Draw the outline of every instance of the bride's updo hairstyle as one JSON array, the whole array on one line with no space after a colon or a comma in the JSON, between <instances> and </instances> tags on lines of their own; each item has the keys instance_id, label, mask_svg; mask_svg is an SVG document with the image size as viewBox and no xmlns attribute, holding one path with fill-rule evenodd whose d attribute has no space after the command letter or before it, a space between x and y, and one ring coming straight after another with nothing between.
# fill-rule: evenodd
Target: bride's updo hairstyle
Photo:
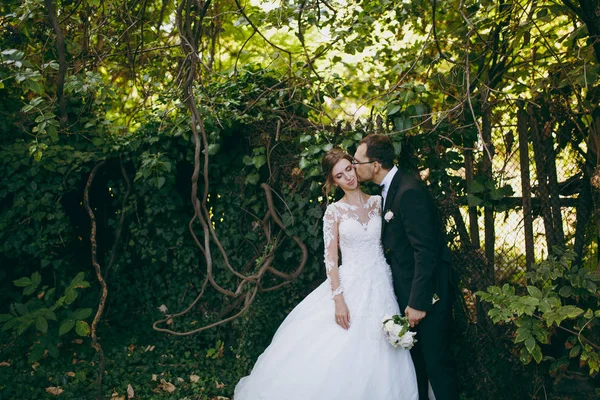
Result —
<instances>
[{"instance_id":1,"label":"bride's updo hairstyle","mask_svg":"<svg viewBox=\"0 0 600 400\"><path fill-rule=\"evenodd\" d=\"M352 163L354 159L349 154L338 148L334 148L327 153L323 158L321 162L322 170L323 174L325 177L325 182L322 188L324 194L327 199L334 186L333 182L334 180L333 176L332 171L334 167L340 160L345 159Z\"/></svg>"}]
</instances>

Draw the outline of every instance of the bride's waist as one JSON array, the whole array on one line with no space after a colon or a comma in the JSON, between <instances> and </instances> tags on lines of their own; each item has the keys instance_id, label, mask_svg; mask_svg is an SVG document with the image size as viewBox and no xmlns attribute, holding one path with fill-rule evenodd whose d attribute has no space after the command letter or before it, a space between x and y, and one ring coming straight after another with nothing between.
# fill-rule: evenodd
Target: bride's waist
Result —
<instances>
[{"instance_id":1,"label":"bride's waist","mask_svg":"<svg viewBox=\"0 0 600 400\"><path fill-rule=\"evenodd\" d=\"M373 260L368 262L345 262L339 266L340 274L348 276L358 276L366 274L379 273L384 273L388 271L389 267L385 262L385 260L377 260Z\"/></svg>"},{"instance_id":2,"label":"bride's waist","mask_svg":"<svg viewBox=\"0 0 600 400\"><path fill-rule=\"evenodd\" d=\"M347 254L342 253L341 262L339 263L348 266L367 266L377 264L386 264L385 258L383 254L378 252L374 253L370 252L371 253Z\"/></svg>"}]
</instances>

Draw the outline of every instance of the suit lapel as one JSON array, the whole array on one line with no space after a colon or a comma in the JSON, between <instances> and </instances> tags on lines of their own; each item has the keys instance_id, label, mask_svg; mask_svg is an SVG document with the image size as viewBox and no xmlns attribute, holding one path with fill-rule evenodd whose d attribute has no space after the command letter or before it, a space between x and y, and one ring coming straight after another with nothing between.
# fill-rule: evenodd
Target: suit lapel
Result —
<instances>
[{"instance_id":1,"label":"suit lapel","mask_svg":"<svg viewBox=\"0 0 600 400\"><path fill-rule=\"evenodd\" d=\"M402 172L399 168L391 181L390 187L387 194L385 202L385 206L382 210L382 237L387 223L385 220L385 214L390 210L393 203L394 198L397 192L400 185Z\"/></svg>"}]
</instances>

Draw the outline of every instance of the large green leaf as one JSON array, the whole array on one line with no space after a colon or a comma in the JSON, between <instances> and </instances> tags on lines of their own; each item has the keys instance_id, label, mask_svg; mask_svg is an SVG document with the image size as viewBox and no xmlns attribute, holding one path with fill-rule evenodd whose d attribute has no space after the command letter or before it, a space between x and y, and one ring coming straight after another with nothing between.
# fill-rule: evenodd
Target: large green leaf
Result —
<instances>
[{"instance_id":1,"label":"large green leaf","mask_svg":"<svg viewBox=\"0 0 600 400\"><path fill-rule=\"evenodd\" d=\"M48 328L48 324L46 319L42 316L37 316L35 320L35 326L37 330L45 334L47 333Z\"/></svg>"},{"instance_id":2,"label":"large green leaf","mask_svg":"<svg viewBox=\"0 0 600 400\"><path fill-rule=\"evenodd\" d=\"M70 318L65 320L61 323L61 324L59 328L59 336L61 336L67 333L71 330L72 330L75 325L75 320L74 320Z\"/></svg>"},{"instance_id":3,"label":"large green leaf","mask_svg":"<svg viewBox=\"0 0 600 400\"><path fill-rule=\"evenodd\" d=\"M25 287L29 286L33 283L31 279L27 277L23 277L13 281L13 284L18 287Z\"/></svg>"},{"instance_id":4,"label":"large green leaf","mask_svg":"<svg viewBox=\"0 0 600 400\"><path fill-rule=\"evenodd\" d=\"M82 320L87 318L92 314L93 310L90 308L87 308L83 309L78 309L72 313L71 317L76 320Z\"/></svg>"},{"instance_id":5,"label":"large green leaf","mask_svg":"<svg viewBox=\"0 0 600 400\"><path fill-rule=\"evenodd\" d=\"M79 336L88 337L91 331L90 327L87 322L83 321L79 320L81 321L77 321L76 326L76 331Z\"/></svg>"}]
</instances>

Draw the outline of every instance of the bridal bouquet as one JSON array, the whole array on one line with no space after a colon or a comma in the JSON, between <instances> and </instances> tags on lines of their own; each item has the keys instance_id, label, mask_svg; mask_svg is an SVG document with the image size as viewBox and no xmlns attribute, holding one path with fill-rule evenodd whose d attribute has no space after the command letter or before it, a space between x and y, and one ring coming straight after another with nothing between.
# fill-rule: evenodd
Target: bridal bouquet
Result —
<instances>
[{"instance_id":1,"label":"bridal bouquet","mask_svg":"<svg viewBox=\"0 0 600 400\"><path fill-rule=\"evenodd\" d=\"M413 347L416 342L415 336L417 332L411 332L409 323L407 317L401 317L397 314L392 316L385 316L382 321L382 329L386 338L391 345L397 348L399 346L404 349L409 350Z\"/></svg>"}]
</instances>

